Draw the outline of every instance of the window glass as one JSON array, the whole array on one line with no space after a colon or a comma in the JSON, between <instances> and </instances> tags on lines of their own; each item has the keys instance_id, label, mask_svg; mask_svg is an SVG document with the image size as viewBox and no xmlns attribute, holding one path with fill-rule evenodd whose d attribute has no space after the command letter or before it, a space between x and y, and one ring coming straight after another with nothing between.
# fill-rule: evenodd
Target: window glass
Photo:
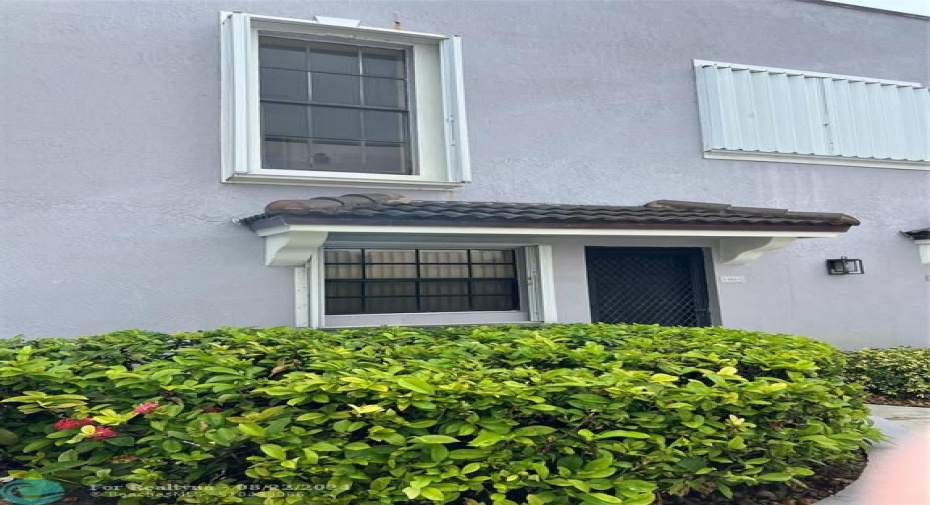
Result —
<instances>
[{"instance_id":1,"label":"window glass","mask_svg":"<svg viewBox=\"0 0 930 505\"><path fill-rule=\"evenodd\" d=\"M306 101L308 96L308 84L307 82L308 74L303 71L272 68L262 68L260 72L260 87L262 98L301 101Z\"/></svg>"},{"instance_id":2,"label":"window glass","mask_svg":"<svg viewBox=\"0 0 930 505\"><path fill-rule=\"evenodd\" d=\"M359 105L361 100L359 86L359 78L355 76L335 74L315 73L311 73L311 91L312 101L319 103L324 103L354 105Z\"/></svg>"},{"instance_id":3,"label":"window glass","mask_svg":"<svg viewBox=\"0 0 930 505\"><path fill-rule=\"evenodd\" d=\"M400 79L405 77L405 56L403 51L377 48L366 48L362 50L363 56L363 72L365 75L397 78Z\"/></svg>"},{"instance_id":4,"label":"window glass","mask_svg":"<svg viewBox=\"0 0 930 505\"><path fill-rule=\"evenodd\" d=\"M354 46L311 42L306 42L308 61L307 68L312 71L320 72L341 73L359 75L359 67L358 48Z\"/></svg>"},{"instance_id":5,"label":"window glass","mask_svg":"<svg viewBox=\"0 0 930 505\"><path fill-rule=\"evenodd\" d=\"M341 249L327 251L325 255L326 289L326 314L366 314L422 312L508 311L519 310L519 281L516 268L516 257L513 250L490 250Z\"/></svg>"},{"instance_id":6,"label":"window glass","mask_svg":"<svg viewBox=\"0 0 930 505\"><path fill-rule=\"evenodd\" d=\"M314 106L310 108L311 120L311 132L313 137L335 139L355 140L360 137L361 127L361 120L360 111L349 108Z\"/></svg>"},{"instance_id":7,"label":"window glass","mask_svg":"<svg viewBox=\"0 0 930 505\"><path fill-rule=\"evenodd\" d=\"M405 106L405 84L403 80L368 77L363 77L362 80L364 87L364 99L365 105L381 107L402 108Z\"/></svg>"},{"instance_id":8,"label":"window glass","mask_svg":"<svg viewBox=\"0 0 930 505\"><path fill-rule=\"evenodd\" d=\"M260 40L259 63L260 94L262 109L262 166L271 169L396 174L412 174L408 93L406 52L401 50L261 36Z\"/></svg>"},{"instance_id":9,"label":"window glass","mask_svg":"<svg viewBox=\"0 0 930 505\"><path fill-rule=\"evenodd\" d=\"M261 67L272 68L306 70L306 50L303 44L299 41L277 38L263 37L260 43L259 56Z\"/></svg>"},{"instance_id":10,"label":"window glass","mask_svg":"<svg viewBox=\"0 0 930 505\"><path fill-rule=\"evenodd\" d=\"M262 107L262 125L266 135L277 136L309 137L309 123L308 110L307 106L275 103L264 103Z\"/></svg>"}]
</instances>

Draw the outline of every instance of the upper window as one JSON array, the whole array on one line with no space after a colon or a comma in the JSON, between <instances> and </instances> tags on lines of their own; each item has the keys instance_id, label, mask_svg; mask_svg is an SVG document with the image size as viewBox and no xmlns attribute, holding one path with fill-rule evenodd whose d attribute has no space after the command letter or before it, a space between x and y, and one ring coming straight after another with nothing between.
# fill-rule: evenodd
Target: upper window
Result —
<instances>
[{"instance_id":1,"label":"upper window","mask_svg":"<svg viewBox=\"0 0 930 505\"><path fill-rule=\"evenodd\" d=\"M408 86L406 53L402 50L323 43L260 36L260 79L262 150L262 165L270 169L370 173L411 174Z\"/></svg>"},{"instance_id":2,"label":"upper window","mask_svg":"<svg viewBox=\"0 0 930 505\"><path fill-rule=\"evenodd\" d=\"M705 157L901 168L930 169L930 90L915 83L902 82L703 61L695 61Z\"/></svg>"},{"instance_id":3,"label":"upper window","mask_svg":"<svg viewBox=\"0 0 930 505\"><path fill-rule=\"evenodd\" d=\"M453 187L468 180L467 136L465 131L458 38L363 27L350 20L324 18L309 21L229 13L224 14L224 182L246 182L351 186Z\"/></svg>"}]
</instances>

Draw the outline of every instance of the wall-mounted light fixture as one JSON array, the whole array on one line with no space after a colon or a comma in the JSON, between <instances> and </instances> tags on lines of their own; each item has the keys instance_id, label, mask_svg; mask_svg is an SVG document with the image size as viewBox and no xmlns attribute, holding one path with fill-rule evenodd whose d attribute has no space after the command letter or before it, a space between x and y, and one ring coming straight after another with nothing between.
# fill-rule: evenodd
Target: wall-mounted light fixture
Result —
<instances>
[{"instance_id":1,"label":"wall-mounted light fixture","mask_svg":"<svg viewBox=\"0 0 930 505\"><path fill-rule=\"evenodd\" d=\"M826 262L828 273L832 275L864 274L863 264L861 259L850 259L844 256L839 259L827 259Z\"/></svg>"}]
</instances>

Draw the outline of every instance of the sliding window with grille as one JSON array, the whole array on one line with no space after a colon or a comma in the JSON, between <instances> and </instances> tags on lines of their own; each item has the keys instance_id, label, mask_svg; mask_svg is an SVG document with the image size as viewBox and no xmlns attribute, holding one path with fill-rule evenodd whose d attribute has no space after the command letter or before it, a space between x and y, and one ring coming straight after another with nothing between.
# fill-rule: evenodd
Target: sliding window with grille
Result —
<instances>
[{"instance_id":1,"label":"sliding window with grille","mask_svg":"<svg viewBox=\"0 0 930 505\"><path fill-rule=\"evenodd\" d=\"M326 315L442 312L511 311L520 309L520 290L516 251L511 249L330 249L325 252L325 287Z\"/></svg>"}]
</instances>

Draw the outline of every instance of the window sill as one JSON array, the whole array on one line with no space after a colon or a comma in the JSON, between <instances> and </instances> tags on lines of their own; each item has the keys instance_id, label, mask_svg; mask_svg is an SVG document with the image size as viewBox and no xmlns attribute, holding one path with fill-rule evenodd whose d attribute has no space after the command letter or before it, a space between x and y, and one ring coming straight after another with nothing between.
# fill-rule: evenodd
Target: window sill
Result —
<instances>
[{"instance_id":1,"label":"window sill","mask_svg":"<svg viewBox=\"0 0 930 505\"><path fill-rule=\"evenodd\" d=\"M359 188L429 189L454 189L462 186L468 182L433 181L412 178L406 179L386 179L375 177L358 177L356 173L349 177L341 177L337 175L327 176L286 175L242 173L233 175L222 182L227 183L266 184L313 186Z\"/></svg>"},{"instance_id":2,"label":"window sill","mask_svg":"<svg viewBox=\"0 0 930 505\"><path fill-rule=\"evenodd\" d=\"M531 321L528 311L477 311L473 312L444 312L377 314L361 315L325 315L323 328L332 328L365 327L382 326L428 326L471 325L533 323L541 324L537 321Z\"/></svg>"},{"instance_id":3,"label":"window sill","mask_svg":"<svg viewBox=\"0 0 930 505\"><path fill-rule=\"evenodd\" d=\"M796 154L772 153L752 151L736 151L717 149L704 151L704 159L724 159L750 161L790 163L803 164L833 165L911 170L930 170L930 163L923 161L889 160L870 158L856 158L836 156L827 156Z\"/></svg>"}]
</instances>

